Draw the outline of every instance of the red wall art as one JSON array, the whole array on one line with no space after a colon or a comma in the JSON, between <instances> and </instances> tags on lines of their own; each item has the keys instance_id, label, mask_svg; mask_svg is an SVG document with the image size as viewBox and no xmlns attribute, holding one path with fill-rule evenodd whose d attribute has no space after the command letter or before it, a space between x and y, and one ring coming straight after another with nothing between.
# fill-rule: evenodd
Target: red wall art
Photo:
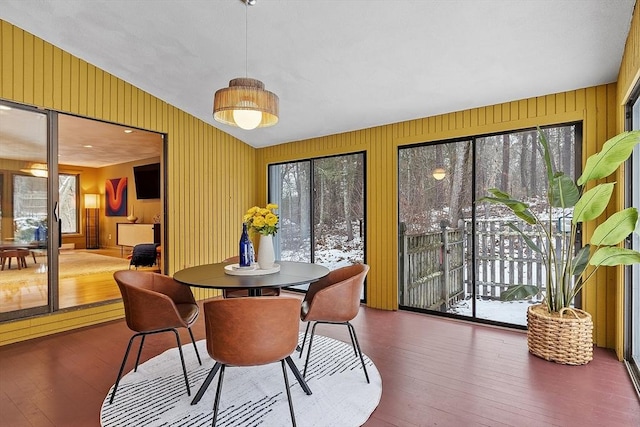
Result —
<instances>
[{"instance_id":1,"label":"red wall art","mask_svg":"<svg viewBox=\"0 0 640 427\"><path fill-rule=\"evenodd\" d=\"M127 177L121 178L107 179L105 188L106 204L106 216L127 216Z\"/></svg>"}]
</instances>

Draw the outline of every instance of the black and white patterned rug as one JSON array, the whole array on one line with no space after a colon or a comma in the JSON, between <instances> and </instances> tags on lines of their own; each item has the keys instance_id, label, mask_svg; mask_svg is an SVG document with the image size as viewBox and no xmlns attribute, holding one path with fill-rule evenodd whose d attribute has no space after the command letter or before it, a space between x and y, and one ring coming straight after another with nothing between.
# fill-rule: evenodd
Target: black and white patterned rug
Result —
<instances>
[{"instance_id":1,"label":"black and white patterned rug","mask_svg":"<svg viewBox=\"0 0 640 427\"><path fill-rule=\"evenodd\" d=\"M131 371L122 378L113 404L109 404L111 389L105 398L101 411L101 425L105 427L138 426L210 426L212 422L214 397L218 378L217 374L199 403L191 406L191 401L215 362L207 354L205 340L196 342L204 365L199 366L191 343L185 344L183 350L192 396L187 395L177 348L171 349L139 366L137 372ZM382 392L381 376L373 363L365 354L364 358L371 383L367 384L361 363L350 344L316 334L306 381L313 395L306 395L287 365L287 370L297 425L301 427L345 427L362 425L378 405ZM228 367L225 373L217 425L226 427L253 426L275 427L292 425L280 362L258 367ZM297 352L291 356L302 373L307 350L300 359Z\"/></svg>"}]
</instances>

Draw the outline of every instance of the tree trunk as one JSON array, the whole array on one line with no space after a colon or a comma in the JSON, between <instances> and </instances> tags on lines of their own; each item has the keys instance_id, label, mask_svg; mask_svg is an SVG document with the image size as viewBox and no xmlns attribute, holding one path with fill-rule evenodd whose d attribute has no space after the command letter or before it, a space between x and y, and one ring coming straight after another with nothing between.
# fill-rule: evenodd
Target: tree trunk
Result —
<instances>
[{"instance_id":1,"label":"tree trunk","mask_svg":"<svg viewBox=\"0 0 640 427\"><path fill-rule=\"evenodd\" d=\"M454 228L458 226L458 222L462 217L461 211L464 204L465 192L463 189L463 183L469 162L471 144L466 142L456 143L455 160L452 172L451 183L449 219L450 225Z\"/></svg>"},{"instance_id":2,"label":"tree trunk","mask_svg":"<svg viewBox=\"0 0 640 427\"><path fill-rule=\"evenodd\" d=\"M351 216L351 210L352 188L353 186L351 182L353 174L349 170L348 165L348 161L345 157L342 162L342 179L344 180L343 203L343 211L346 228L347 237L347 241L352 241L354 237Z\"/></svg>"},{"instance_id":3,"label":"tree trunk","mask_svg":"<svg viewBox=\"0 0 640 427\"><path fill-rule=\"evenodd\" d=\"M510 138L509 134L504 134L502 138L503 143L502 152L502 158L501 181L500 188L504 191L509 192L509 188L510 156Z\"/></svg>"}]
</instances>

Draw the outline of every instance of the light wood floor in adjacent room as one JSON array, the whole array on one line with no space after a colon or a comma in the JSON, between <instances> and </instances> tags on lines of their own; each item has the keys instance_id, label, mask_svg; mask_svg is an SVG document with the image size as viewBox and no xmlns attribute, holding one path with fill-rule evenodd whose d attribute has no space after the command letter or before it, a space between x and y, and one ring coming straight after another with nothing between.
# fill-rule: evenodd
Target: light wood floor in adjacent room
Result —
<instances>
[{"instance_id":1,"label":"light wood floor in adjacent room","mask_svg":"<svg viewBox=\"0 0 640 427\"><path fill-rule=\"evenodd\" d=\"M59 306L62 309L122 298L113 277L113 272L100 272L93 274L85 274L74 277L67 277L59 279ZM45 284L29 283L29 276L43 273L37 273L38 268L46 261L44 257L38 256L35 264L32 257L27 258L27 266L20 271L27 283L2 284L0 295L0 311L5 312L13 311L47 304L47 290ZM121 259L125 259L130 251L125 250L123 254L120 249L99 249L95 250L79 250L75 252L85 252L98 255L103 255ZM141 267L140 270L158 271L158 266L154 267ZM15 264L11 270L16 270Z\"/></svg>"},{"instance_id":2,"label":"light wood floor in adjacent room","mask_svg":"<svg viewBox=\"0 0 640 427\"><path fill-rule=\"evenodd\" d=\"M525 333L408 312L394 312L363 308L354 323L363 350L374 362L382 377L383 393L378 407L367 422L365 427L466 426L504 426L631 427L640 426L640 403L624 366L610 350L596 348L593 361L583 366L565 366L542 360L528 353ZM0 426L73 426L84 427L99 426L99 415L102 402L115 380L131 332L123 320L0 347ZM141 359L146 360L176 345L172 334L159 334L147 338ZM349 342L347 327L319 324L317 333ZM202 315L193 327L196 339L204 339L204 319ZM180 332L183 343L188 343L188 334L184 330ZM132 356L125 370L133 369ZM193 384L191 389L197 389L200 384Z\"/></svg>"}]
</instances>

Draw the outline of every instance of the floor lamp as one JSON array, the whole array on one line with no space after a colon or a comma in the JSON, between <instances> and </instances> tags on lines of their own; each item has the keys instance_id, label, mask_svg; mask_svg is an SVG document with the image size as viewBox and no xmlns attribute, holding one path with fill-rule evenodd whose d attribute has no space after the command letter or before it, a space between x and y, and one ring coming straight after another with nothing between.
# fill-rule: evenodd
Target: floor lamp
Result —
<instances>
[{"instance_id":1,"label":"floor lamp","mask_svg":"<svg viewBox=\"0 0 640 427\"><path fill-rule=\"evenodd\" d=\"M99 204L100 194L84 194L84 203L86 216L85 221L85 226L86 248L89 249L99 249Z\"/></svg>"}]
</instances>

